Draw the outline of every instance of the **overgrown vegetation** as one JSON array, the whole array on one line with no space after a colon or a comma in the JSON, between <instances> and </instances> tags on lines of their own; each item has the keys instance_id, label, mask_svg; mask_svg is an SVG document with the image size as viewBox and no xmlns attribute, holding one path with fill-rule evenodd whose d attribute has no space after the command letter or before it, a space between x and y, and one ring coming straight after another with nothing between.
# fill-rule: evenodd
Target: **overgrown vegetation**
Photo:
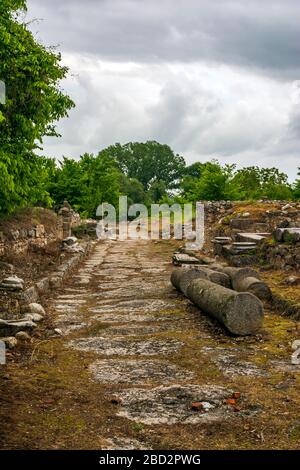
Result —
<instances>
[{"instance_id":1,"label":"overgrown vegetation","mask_svg":"<svg viewBox=\"0 0 300 470\"><path fill-rule=\"evenodd\" d=\"M46 189L46 185L48 178L48 162L43 158L36 155L35 151L42 146L43 136L58 136L54 124L59 118L67 116L69 111L74 105L71 99L63 93L59 87L60 80L66 76L68 69L61 65L61 55L51 48L47 49L36 41L21 17L26 9L26 0L1 0L0 7L0 80L6 84L6 103L0 105L0 213L7 213L22 205L30 205L41 204L48 205L52 202Z\"/></svg>"},{"instance_id":2,"label":"overgrown vegetation","mask_svg":"<svg viewBox=\"0 0 300 470\"><path fill-rule=\"evenodd\" d=\"M26 0L1 0L0 9L0 78L6 85L6 103L0 105L0 215L8 214L23 206L59 207L66 198L82 215L94 217L98 204L105 202L117 205L119 195L127 195L129 204L134 203L181 202L201 200L234 200L283 199L287 200L300 199L300 178L293 184L289 184L287 175L274 168L261 168L254 166L237 170L236 165L221 165L218 161L200 162L187 166L183 157L177 154L167 145L163 145L155 141L128 143L124 145L118 143L100 151L97 155L85 154L78 159L65 157L62 162L36 155L37 150L41 150L44 136L59 137L54 124L61 118L66 116L75 103L60 89L60 81L68 74L68 69L61 65L61 55L52 48L46 48L37 42L21 17L26 8Z\"/></svg>"}]
</instances>

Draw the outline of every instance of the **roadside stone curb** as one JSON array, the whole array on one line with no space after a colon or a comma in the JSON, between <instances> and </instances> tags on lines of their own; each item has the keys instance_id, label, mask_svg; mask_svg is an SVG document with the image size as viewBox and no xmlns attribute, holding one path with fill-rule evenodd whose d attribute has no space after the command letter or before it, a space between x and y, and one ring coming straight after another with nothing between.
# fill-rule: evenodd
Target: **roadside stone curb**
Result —
<instances>
[{"instance_id":1,"label":"roadside stone curb","mask_svg":"<svg viewBox=\"0 0 300 470\"><path fill-rule=\"evenodd\" d=\"M36 303L40 303L40 298L52 290L60 287L72 271L77 268L81 261L83 259L88 256L96 244L94 241L90 241L82 243L82 252L72 255L59 266L58 266L56 271L43 278L23 291L17 293L13 292L10 294L8 290L6 295L11 295L18 306L19 311L16 312L16 316L20 316L20 312L28 311L26 309L29 304Z\"/></svg>"}]
</instances>

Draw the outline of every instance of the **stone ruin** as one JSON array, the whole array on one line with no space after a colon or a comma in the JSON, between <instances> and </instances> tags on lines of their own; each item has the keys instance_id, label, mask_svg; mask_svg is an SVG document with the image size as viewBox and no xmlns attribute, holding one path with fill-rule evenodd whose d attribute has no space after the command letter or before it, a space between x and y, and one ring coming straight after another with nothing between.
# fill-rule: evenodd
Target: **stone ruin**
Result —
<instances>
[{"instance_id":1,"label":"stone ruin","mask_svg":"<svg viewBox=\"0 0 300 470\"><path fill-rule=\"evenodd\" d=\"M61 216L62 220L62 235L63 239L65 239L72 236L72 228L77 226L81 224L81 220L80 215L73 210L69 203L65 200L63 205L61 209L59 210L58 215Z\"/></svg>"},{"instance_id":2,"label":"stone ruin","mask_svg":"<svg viewBox=\"0 0 300 470\"><path fill-rule=\"evenodd\" d=\"M277 269L291 270L300 268L300 203L281 201L272 201L273 207L268 209L268 205L271 205L271 201L259 201L258 204L266 204L266 210L256 216L246 211L235 215L234 210L236 203L222 202L205 203L206 235L211 245L211 250L214 255L226 261L233 266L239 267L257 264L261 262L272 265Z\"/></svg>"}]
</instances>

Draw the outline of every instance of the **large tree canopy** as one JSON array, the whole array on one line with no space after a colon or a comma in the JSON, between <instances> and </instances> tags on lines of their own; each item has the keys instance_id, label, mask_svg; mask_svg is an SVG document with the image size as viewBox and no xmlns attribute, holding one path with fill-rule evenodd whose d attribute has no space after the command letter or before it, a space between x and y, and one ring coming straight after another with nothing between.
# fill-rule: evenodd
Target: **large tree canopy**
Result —
<instances>
[{"instance_id":1,"label":"large tree canopy","mask_svg":"<svg viewBox=\"0 0 300 470\"><path fill-rule=\"evenodd\" d=\"M74 106L72 101L59 87L60 80L66 76L68 69L61 65L61 56L54 49L49 49L38 43L20 17L26 8L26 0L1 0L0 7L0 78L6 85L6 102L0 106L0 212L9 212L19 205L37 202L36 198L38 193L38 201L47 200L48 196L41 185L39 175L41 163L33 152L41 145L44 136L57 136L55 122L62 117L67 116L68 110Z\"/></svg>"},{"instance_id":2,"label":"large tree canopy","mask_svg":"<svg viewBox=\"0 0 300 470\"><path fill-rule=\"evenodd\" d=\"M163 145L155 141L148 141L144 143L131 142L124 145L118 144L109 147L101 152L107 153L114 157L121 171L126 174L129 178L133 178L139 180L143 185L145 190L148 190L154 182L163 181L168 189L175 188L179 180L183 173L185 166L184 158L174 153L168 145Z\"/></svg>"}]
</instances>

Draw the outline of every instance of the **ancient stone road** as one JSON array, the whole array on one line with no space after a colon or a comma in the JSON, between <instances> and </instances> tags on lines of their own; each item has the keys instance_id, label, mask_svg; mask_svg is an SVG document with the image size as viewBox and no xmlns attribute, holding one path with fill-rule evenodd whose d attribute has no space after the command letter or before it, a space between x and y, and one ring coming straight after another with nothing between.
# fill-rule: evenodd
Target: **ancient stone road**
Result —
<instances>
[{"instance_id":1,"label":"ancient stone road","mask_svg":"<svg viewBox=\"0 0 300 470\"><path fill-rule=\"evenodd\" d=\"M22 377L25 390L31 390L30 406L24 406L14 420L22 420L19 437L9 444L16 447L45 448L177 449L218 448L296 448L299 444L299 367L290 365L290 354L288 329L294 327L294 322L267 311L263 331L256 337L232 337L215 322L204 315L173 289L170 283L172 244L167 242L128 241L120 242L100 242L79 270L46 306L54 317L55 327L62 331L62 338L53 338L34 353L31 366ZM46 393L46 406L42 401Z\"/></svg>"},{"instance_id":2,"label":"ancient stone road","mask_svg":"<svg viewBox=\"0 0 300 470\"><path fill-rule=\"evenodd\" d=\"M261 367L255 359L255 350L252 346L245 349L233 344L229 347L210 346L214 333L212 323L206 318L199 319L197 311L183 298L172 289L169 282L170 262L147 242L126 241L117 243L111 242L97 246L93 255L79 271L71 288L67 288L55 301L55 309L62 312L57 319L57 326L66 333L77 330L76 338L69 341L69 347L98 354L99 358L92 362L89 367L91 379L103 384L119 384L117 395L121 403L115 414L145 425L185 423L206 423L222 420L237 420L263 411L262 406L246 407L246 396L241 399L245 410L240 410L240 402L233 406L226 404L237 387L220 379L219 375L231 378L255 378L269 376L269 368ZM195 352L195 362L192 367L182 367L180 358L194 353L186 348L199 348ZM197 368L210 367L215 380L199 380ZM94 324L105 325L100 334L81 334L80 329L87 326L92 328ZM192 402L200 402L201 412L192 411ZM200 349L202 354L202 360L197 359Z\"/></svg>"}]
</instances>

